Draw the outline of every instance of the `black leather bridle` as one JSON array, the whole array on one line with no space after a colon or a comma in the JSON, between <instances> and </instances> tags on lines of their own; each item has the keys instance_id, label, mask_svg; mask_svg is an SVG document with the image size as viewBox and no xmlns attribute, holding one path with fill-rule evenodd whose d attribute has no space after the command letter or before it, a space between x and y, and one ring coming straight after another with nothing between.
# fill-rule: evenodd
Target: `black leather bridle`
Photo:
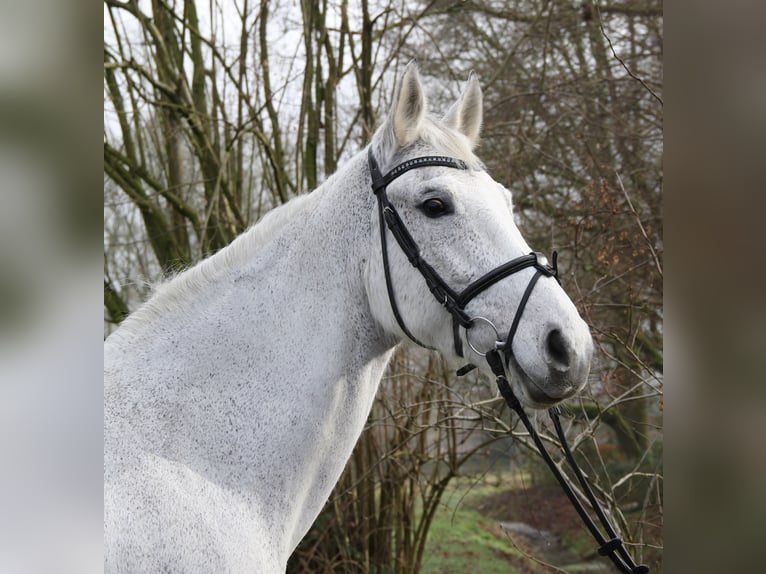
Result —
<instances>
[{"instance_id":1,"label":"black leather bridle","mask_svg":"<svg viewBox=\"0 0 766 574\"><path fill-rule=\"evenodd\" d=\"M387 292L395 319L405 335L418 345L429 348L414 336L405 324L398 308L391 278L386 233L386 228L390 231L409 261L422 275L430 291L437 300L452 315L454 347L457 355L463 357L463 347L459 331L461 326L467 330L475 325L475 319L466 314L465 307L473 298L499 281L526 268L532 267L537 270L528 284L517 309L505 343L500 345L509 361L512 353L512 342L524 309L535 285L541 276L554 277L558 282L557 258L554 252L553 265L549 265L543 255L535 252L516 258L493 269L471 283L459 293L453 290L432 267L420 255L420 250L387 196L386 189L391 182L412 169L431 166L442 166L462 170L468 170L466 163L460 160L442 156L426 156L407 160L382 175L370 146L368 150L368 160L372 181L372 189L378 201L382 253ZM463 368L462 374L471 369Z\"/></svg>"},{"instance_id":2,"label":"black leather bridle","mask_svg":"<svg viewBox=\"0 0 766 574\"><path fill-rule=\"evenodd\" d=\"M388 298L397 323L406 336L422 347L429 348L415 337L406 326L397 306L389 265L386 229L390 231L411 264L420 272L432 294L452 316L454 345L457 356L464 357L459 330L461 326L465 329L468 342L477 354L483 355L495 376L499 391L510 408L515 411L530 434L541 455L587 527L599 545L598 554L609 557L621 573L629 574L644 574L649 571L648 566L635 564L605 513L576 462L567 442L556 407L548 409L566 458L572 468L586 498L595 511L609 538L603 535L591 518L566 477L546 449L537 431L530 421L507 380L505 370L513 353L512 344L520 319L535 285L541 276L553 277L558 282L557 253L553 253L551 266L542 254L535 252L514 259L495 268L471 283L459 293L453 290L421 256L418 246L388 198L386 188L393 181L410 170L422 167L439 166L462 170L468 170L467 164L460 160L443 156L424 156L404 161L382 175L371 147L368 147L368 160L373 192L377 199L383 264ZM505 341L497 340L493 348L483 353L472 347L467 333L480 319L490 324L498 337L497 330L488 318L470 317L464 309L473 298L500 280L529 267L536 269L521 298ZM457 372L462 375L473 369L476 365L468 364Z\"/></svg>"}]
</instances>

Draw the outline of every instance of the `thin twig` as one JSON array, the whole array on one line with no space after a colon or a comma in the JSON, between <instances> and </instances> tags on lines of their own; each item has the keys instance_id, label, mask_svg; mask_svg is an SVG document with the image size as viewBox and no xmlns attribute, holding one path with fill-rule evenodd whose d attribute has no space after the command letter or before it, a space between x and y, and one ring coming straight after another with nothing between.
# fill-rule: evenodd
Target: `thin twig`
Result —
<instances>
[{"instance_id":1,"label":"thin twig","mask_svg":"<svg viewBox=\"0 0 766 574\"><path fill-rule=\"evenodd\" d=\"M609 37L606 32L603 26L600 9L599 10L598 2L595 5L598 15L599 27L602 34L607 41L613 55L618 61L629 75L631 77L637 81L662 105L664 105L662 98L650 87L647 84L644 80L632 72L623 59L618 56Z\"/></svg>"},{"instance_id":2,"label":"thin twig","mask_svg":"<svg viewBox=\"0 0 766 574\"><path fill-rule=\"evenodd\" d=\"M635 217L638 226L645 240L653 258L655 265L661 277L663 277L663 270L659 258L645 229L642 224L640 217L633 205L620 177L619 173L615 172L619 185L631 211Z\"/></svg>"}]
</instances>

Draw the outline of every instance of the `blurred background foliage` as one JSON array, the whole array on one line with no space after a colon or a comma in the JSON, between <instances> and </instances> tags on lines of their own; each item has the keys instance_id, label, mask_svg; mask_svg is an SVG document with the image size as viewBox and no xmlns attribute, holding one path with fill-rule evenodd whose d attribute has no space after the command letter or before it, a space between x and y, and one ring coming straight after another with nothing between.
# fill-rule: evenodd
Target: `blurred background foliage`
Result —
<instances>
[{"instance_id":1,"label":"blurred background foliage","mask_svg":"<svg viewBox=\"0 0 766 574\"><path fill-rule=\"evenodd\" d=\"M512 190L519 227L534 249L559 252L563 285L592 329L599 351L586 392L566 406L577 454L638 554L657 571L662 569L663 247L662 223L663 79L663 15L660 1L557 2L540 0L492 1L293 0L277 1L105 0L104 13L104 336L147 297L154 283L220 249L274 207L311 190L365 144L391 100L395 79L409 60L417 58L433 111L447 111L472 69L479 75L485 98L484 129L478 153L492 176ZM432 354L406 346L399 350L382 385L365 430L333 496L290 562L290 572L420 572L431 526L446 492L458 477L538 475L526 436L496 398L490 382L472 374L459 380Z\"/></svg>"}]
</instances>

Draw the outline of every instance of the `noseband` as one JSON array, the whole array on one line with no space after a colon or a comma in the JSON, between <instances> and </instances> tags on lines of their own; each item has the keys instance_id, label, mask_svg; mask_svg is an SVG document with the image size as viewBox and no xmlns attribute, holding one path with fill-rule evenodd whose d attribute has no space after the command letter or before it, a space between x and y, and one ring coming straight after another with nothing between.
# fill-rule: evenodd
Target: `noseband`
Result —
<instances>
[{"instance_id":1,"label":"noseband","mask_svg":"<svg viewBox=\"0 0 766 574\"><path fill-rule=\"evenodd\" d=\"M405 325L397 306L390 273L386 234L388 228L411 264L420 272L433 296L452 315L454 345L457 356L464 357L459 330L461 326L465 329L468 344L478 354L484 357L495 376L499 390L509 407L515 411L528 431L545 461L588 529L599 544L598 554L609 557L618 569L625 574L645 574L650 569L644 564L636 565L626 550L622 539L618 536L576 462L569 447L555 407L548 410L568 462L571 466L586 498L595 511L607 535L602 534L588 514L568 480L546 449L542 440L513 392L505 375L512 353L512 343L522 315L534 287L541 276L554 277L558 282L557 255L554 250L551 266L542 254L535 252L514 259L495 268L471 283L460 293L455 292L420 255L420 250L387 196L386 189L391 182L408 171L419 167L440 166L463 170L468 170L467 164L461 160L442 156L425 156L408 160L396 166L385 175L381 173L370 146L368 150L368 160L372 181L372 189L378 201L382 255L387 291L394 316L401 330L416 344L428 348L413 335ZM470 317L465 310L466 305L476 296L502 279L532 266L535 270L521 298L505 341L501 341L494 323L483 317ZM495 331L497 338L493 348L483 352L476 349L468 337L468 331L479 322L488 323ZM468 364L457 372L462 375L473 369L476 365ZM500 354L505 354L505 368Z\"/></svg>"},{"instance_id":2,"label":"noseband","mask_svg":"<svg viewBox=\"0 0 766 574\"><path fill-rule=\"evenodd\" d=\"M493 269L471 283L460 293L454 291L430 265L421 258L419 248L388 198L386 188L393 181L410 170L421 167L440 166L467 171L468 167L464 161L442 156L426 156L408 160L396 166L383 176L370 146L368 150L368 160L372 181L372 189L378 201L382 253L387 292L395 319L405 335L418 345L429 348L415 337L406 326L398 308L391 278L386 235L386 228L388 228L411 264L420 272L433 296L452 315L454 347L458 356L463 357L463 347L459 331L461 326L468 332L479 318L495 327L488 319L469 316L464 309L473 298L499 281L526 268L533 267L536 271L529 282L518 306L506 340L495 342L495 348L504 351L507 364L512 354L512 342L524 309L535 285L541 276L554 277L558 282L557 257L554 251L552 266L542 254L534 252L509 261ZM460 370L463 375L475 366L468 365Z\"/></svg>"}]
</instances>

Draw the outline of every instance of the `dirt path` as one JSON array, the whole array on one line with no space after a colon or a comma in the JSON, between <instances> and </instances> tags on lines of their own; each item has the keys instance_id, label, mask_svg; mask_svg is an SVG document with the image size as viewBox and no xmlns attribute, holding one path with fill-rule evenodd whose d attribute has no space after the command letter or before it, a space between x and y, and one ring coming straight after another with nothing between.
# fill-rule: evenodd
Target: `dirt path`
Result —
<instances>
[{"instance_id":1,"label":"dirt path","mask_svg":"<svg viewBox=\"0 0 766 574\"><path fill-rule=\"evenodd\" d=\"M596 554L595 542L590 539L566 496L555 487L538 486L505 491L483 498L475 508L484 515L497 521L500 528L514 546L528 556L530 562L538 562L540 568L531 568L536 572L561 570L570 573L611 573L610 563ZM544 564L555 566L547 570Z\"/></svg>"},{"instance_id":2,"label":"dirt path","mask_svg":"<svg viewBox=\"0 0 766 574\"><path fill-rule=\"evenodd\" d=\"M524 522L499 522L500 527L508 533L513 543L533 560L560 568L569 573L608 573L611 569L601 559L593 560L584 560L563 543L561 539L550 531L535 528Z\"/></svg>"}]
</instances>

